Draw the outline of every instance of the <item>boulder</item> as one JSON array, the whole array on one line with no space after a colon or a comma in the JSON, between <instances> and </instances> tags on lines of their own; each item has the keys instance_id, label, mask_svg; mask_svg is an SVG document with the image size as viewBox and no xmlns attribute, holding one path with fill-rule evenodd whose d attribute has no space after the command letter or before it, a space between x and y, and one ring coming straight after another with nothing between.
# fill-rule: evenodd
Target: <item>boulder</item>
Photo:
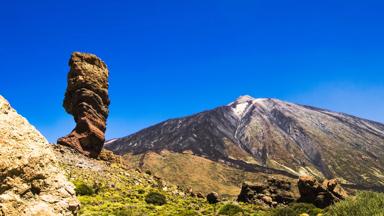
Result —
<instances>
[{"instance_id":1,"label":"boulder","mask_svg":"<svg viewBox=\"0 0 384 216\"><path fill-rule=\"evenodd\" d=\"M323 183L318 182L314 177L310 176L301 176L299 179L298 186L300 194L300 199L297 201L302 202L311 203L320 208L325 208L341 200L344 200L348 195L346 191L340 186L336 179L324 180Z\"/></svg>"},{"instance_id":2,"label":"boulder","mask_svg":"<svg viewBox=\"0 0 384 216\"><path fill-rule=\"evenodd\" d=\"M243 183L240 194L239 195L237 200L240 202L251 203L255 204L257 203L258 195L263 195L263 191L268 188L268 186L264 184L255 184Z\"/></svg>"},{"instance_id":3,"label":"boulder","mask_svg":"<svg viewBox=\"0 0 384 216\"><path fill-rule=\"evenodd\" d=\"M219 196L216 192L213 192L209 193L206 197L206 198L208 202L208 203L213 204L220 202L219 197Z\"/></svg>"},{"instance_id":4,"label":"boulder","mask_svg":"<svg viewBox=\"0 0 384 216\"><path fill-rule=\"evenodd\" d=\"M329 180L324 180L322 184L323 188L325 188L329 191L331 191L331 193L340 199L342 199L342 200L349 196L347 192L341 187L337 180L338 179L333 179Z\"/></svg>"},{"instance_id":5,"label":"boulder","mask_svg":"<svg viewBox=\"0 0 384 216\"><path fill-rule=\"evenodd\" d=\"M80 204L76 198L73 184L68 182L59 166L58 161L48 141L24 118L18 114L2 96L0 96L0 215L14 216L67 215L76 215L79 209Z\"/></svg>"},{"instance_id":6,"label":"boulder","mask_svg":"<svg viewBox=\"0 0 384 216\"><path fill-rule=\"evenodd\" d=\"M99 155L103 147L105 139L106 122L109 112L109 106L110 102L108 94L108 80L109 72L105 63L95 55L77 52L74 52L71 56L69 63L70 69L68 76L67 89L66 91L63 105L66 111L73 116L76 123L75 129L68 135L59 139L57 142L62 145L68 146L87 156L97 158Z\"/></svg>"},{"instance_id":7,"label":"boulder","mask_svg":"<svg viewBox=\"0 0 384 216\"><path fill-rule=\"evenodd\" d=\"M237 200L240 202L265 205L270 207L275 206L279 204L284 205L288 204L296 200L295 192L294 191L291 182L281 179L270 178L266 182L249 184L251 183L243 183L242 188Z\"/></svg>"}]
</instances>

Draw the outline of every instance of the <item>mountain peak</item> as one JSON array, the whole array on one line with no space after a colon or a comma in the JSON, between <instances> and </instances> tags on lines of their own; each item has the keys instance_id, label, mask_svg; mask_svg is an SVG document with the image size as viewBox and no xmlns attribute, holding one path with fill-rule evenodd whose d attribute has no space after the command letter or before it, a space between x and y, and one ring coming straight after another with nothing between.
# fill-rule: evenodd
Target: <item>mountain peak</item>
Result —
<instances>
[{"instance_id":1,"label":"mountain peak","mask_svg":"<svg viewBox=\"0 0 384 216\"><path fill-rule=\"evenodd\" d=\"M239 97L238 97L235 102L240 103L242 103L255 100L256 99L248 95L243 95Z\"/></svg>"},{"instance_id":2,"label":"mountain peak","mask_svg":"<svg viewBox=\"0 0 384 216\"><path fill-rule=\"evenodd\" d=\"M230 105L235 104L239 104L247 102L268 102L266 101L278 103L279 102L283 102L277 99L271 98L255 98L251 96L247 95L243 95L239 97L235 100L235 101L229 104Z\"/></svg>"},{"instance_id":3,"label":"mountain peak","mask_svg":"<svg viewBox=\"0 0 384 216\"><path fill-rule=\"evenodd\" d=\"M231 108L233 112L237 117L241 119L247 112L251 106L256 105L266 106L270 104L275 104L279 102L279 100L270 98L254 98L248 95L244 95L239 97L234 101L227 105L228 106Z\"/></svg>"}]
</instances>

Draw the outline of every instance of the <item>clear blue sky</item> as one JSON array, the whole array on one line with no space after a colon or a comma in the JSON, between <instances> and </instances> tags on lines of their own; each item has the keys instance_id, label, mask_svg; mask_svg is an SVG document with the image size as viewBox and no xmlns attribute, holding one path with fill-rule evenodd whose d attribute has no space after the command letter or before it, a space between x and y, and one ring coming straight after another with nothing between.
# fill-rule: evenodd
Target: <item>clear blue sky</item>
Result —
<instances>
[{"instance_id":1,"label":"clear blue sky","mask_svg":"<svg viewBox=\"0 0 384 216\"><path fill-rule=\"evenodd\" d=\"M66 87L67 61L72 51L94 52L106 62L110 70L110 85L111 109L106 138L120 137L165 119L187 115L228 103L240 95L247 94L257 97L269 97L341 111L384 123L384 1L292 0L265 0L235 1L231 0L155 1L79 1L16 1L2 1L0 9L0 57L1 67L0 94L6 97L18 111L26 117L53 142L57 137L67 134L74 126L72 116L65 113L62 103Z\"/></svg>"}]
</instances>

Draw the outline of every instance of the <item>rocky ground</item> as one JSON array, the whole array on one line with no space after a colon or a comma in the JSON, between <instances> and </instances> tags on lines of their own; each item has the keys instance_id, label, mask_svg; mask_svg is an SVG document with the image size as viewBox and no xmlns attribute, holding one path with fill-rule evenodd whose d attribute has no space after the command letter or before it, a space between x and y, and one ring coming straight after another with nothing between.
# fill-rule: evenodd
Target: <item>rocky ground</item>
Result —
<instances>
[{"instance_id":1,"label":"rocky ground","mask_svg":"<svg viewBox=\"0 0 384 216\"><path fill-rule=\"evenodd\" d=\"M76 187L77 196L81 203L80 215L182 215L245 215L262 216L299 215L303 213L315 216L323 214L328 215L344 215L342 214L330 214L329 211L337 212L337 207L333 207L334 203L339 202L341 206L351 205L355 200L354 196L349 199L338 183L334 180L319 182L312 177L299 179L299 187L286 179L277 179L272 177L261 182L246 182L237 196L225 196L214 192L206 194L199 193L183 186L174 185L153 174L147 170L143 170L131 168L124 162L124 158L112 154L104 150L98 160L89 158L67 147L58 145L50 145L67 177ZM384 200L380 194L366 194L362 197L380 197L374 204L370 212L378 212L381 204L384 208ZM302 198L311 204L297 202ZM314 205L320 206L325 209L318 208ZM347 197L347 201L341 201ZM302 194L306 196L300 198Z\"/></svg>"},{"instance_id":2,"label":"rocky ground","mask_svg":"<svg viewBox=\"0 0 384 216\"><path fill-rule=\"evenodd\" d=\"M213 205L209 204L206 199L205 194L198 194L185 188L170 184L148 172L129 168L123 164L119 157L105 157L108 161L88 158L65 146L51 145L56 155L69 180L76 185L78 197L82 206L80 212L81 215L215 215L221 208L227 204L234 204L239 207L248 215L264 208L261 206L236 202L236 197L229 199L221 199L220 203ZM155 192L164 195L166 203L160 205L158 204L148 203L146 199L151 192Z\"/></svg>"}]
</instances>

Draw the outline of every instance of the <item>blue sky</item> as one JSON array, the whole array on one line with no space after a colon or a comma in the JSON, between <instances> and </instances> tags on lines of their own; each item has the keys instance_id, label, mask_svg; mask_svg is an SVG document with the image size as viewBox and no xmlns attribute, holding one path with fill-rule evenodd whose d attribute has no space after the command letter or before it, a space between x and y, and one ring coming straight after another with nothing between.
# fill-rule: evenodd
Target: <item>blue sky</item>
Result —
<instances>
[{"instance_id":1,"label":"blue sky","mask_svg":"<svg viewBox=\"0 0 384 216\"><path fill-rule=\"evenodd\" d=\"M67 61L72 51L94 52L106 62L110 70L110 85L111 109L107 132L107 138L124 136L150 125L166 119L191 114L231 102L240 95L248 94L254 97L271 97L348 113L384 123L384 1L293 0L211 1L145 1L18 1L3 1L0 10L0 57L1 67L0 94L7 98L15 108L40 130L51 142L68 133L74 126L73 117L65 113L62 103L66 87Z\"/></svg>"}]
</instances>

